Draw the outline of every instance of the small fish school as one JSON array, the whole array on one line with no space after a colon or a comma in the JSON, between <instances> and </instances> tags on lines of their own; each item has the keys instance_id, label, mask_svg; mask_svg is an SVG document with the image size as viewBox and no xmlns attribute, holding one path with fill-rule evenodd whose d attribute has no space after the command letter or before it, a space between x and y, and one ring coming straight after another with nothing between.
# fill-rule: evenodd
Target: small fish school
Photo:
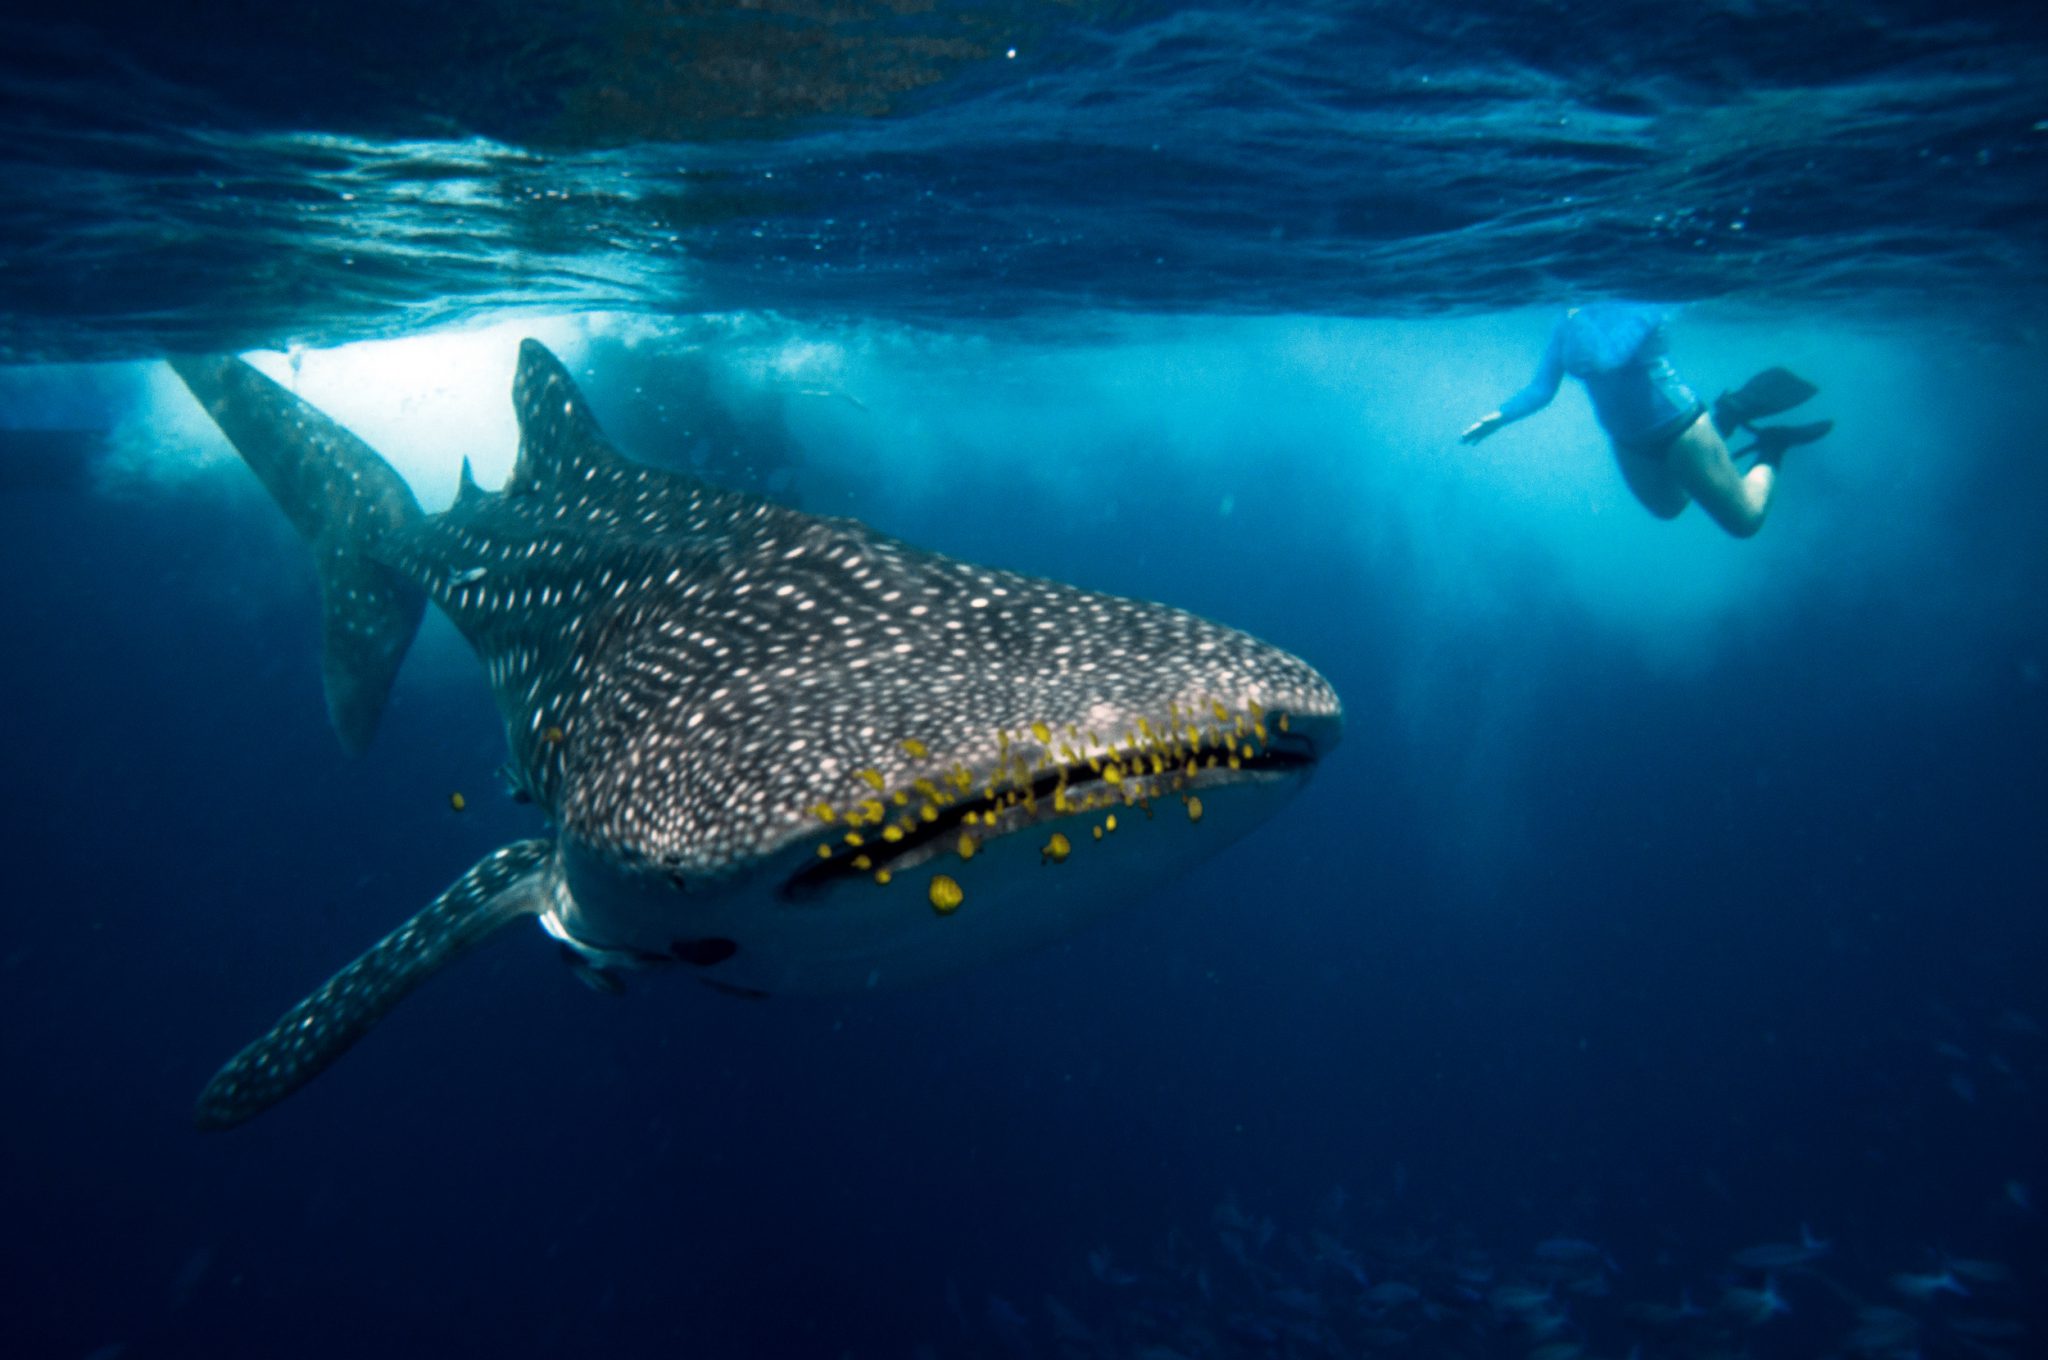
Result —
<instances>
[{"instance_id":1,"label":"small fish school","mask_svg":"<svg viewBox=\"0 0 2048 1360\"><path fill-rule=\"evenodd\" d=\"M962 861L973 860L983 843L1052 817L1092 818L1089 835L1097 842L1118 829L1117 809L1135 808L1152 818L1156 801L1176 795L1189 821L1200 822L1205 809L1193 787L1202 770L1254 767L1270 757L1271 733L1288 731L1287 714L1275 714L1269 731L1266 711L1255 702L1238 711L1212 700L1206 714L1174 705L1160 727L1142 717L1116 740L1074 725L1033 721L1018 731L996 731L996 772L981 782L959 762L943 772L922 770L930 749L914 737L899 742L904 759L894 780L873 766L853 772L859 785L843 803L818 802L808 812L819 824L845 830L816 846L818 863L795 880L813 890L854 875L866 875L886 887L898 873L950 850ZM966 896L957 879L941 873L932 879L927 895L934 912L951 916ZM1067 834L1054 830L1040 850L1042 866L1065 863L1075 849Z\"/></svg>"}]
</instances>

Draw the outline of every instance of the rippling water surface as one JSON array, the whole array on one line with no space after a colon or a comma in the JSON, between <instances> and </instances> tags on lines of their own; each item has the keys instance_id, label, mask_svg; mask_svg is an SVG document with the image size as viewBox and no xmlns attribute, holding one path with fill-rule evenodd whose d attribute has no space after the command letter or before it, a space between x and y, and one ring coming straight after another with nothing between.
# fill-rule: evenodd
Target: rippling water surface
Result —
<instances>
[{"instance_id":1,"label":"rippling water surface","mask_svg":"<svg viewBox=\"0 0 2048 1360\"><path fill-rule=\"evenodd\" d=\"M1990 305L2048 280L2048 43L2035 5L1652 3L905 6L645 4L435 6L379 0L345 7L215 5L196 23L180 7L70 6L63 21L1 20L0 353L20 358L107 356L388 334L505 307L693 312L743 307L923 319L1056 316L1084 309L1415 314L1521 305L1564 291L1915 307L1934 297Z\"/></svg>"}]
</instances>

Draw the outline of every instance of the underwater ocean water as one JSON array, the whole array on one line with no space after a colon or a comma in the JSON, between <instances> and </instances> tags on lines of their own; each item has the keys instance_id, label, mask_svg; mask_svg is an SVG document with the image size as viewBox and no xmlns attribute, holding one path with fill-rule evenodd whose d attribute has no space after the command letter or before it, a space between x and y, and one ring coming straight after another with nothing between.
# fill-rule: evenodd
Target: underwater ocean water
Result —
<instances>
[{"instance_id":1,"label":"underwater ocean water","mask_svg":"<svg viewBox=\"0 0 2048 1360\"><path fill-rule=\"evenodd\" d=\"M1948 3L1003 3L127 5L88 1L0 20L0 531L9 907L0 957L0 1351L90 1360L167 1356L1476 1357L2023 1357L2048 1354L2048 482L2038 406L2048 346L2048 23L2037 5ZM530 334L563 357L607 431L632 455L968 559L1193 609L1302 655L1343 697L1346 735L1295 801L1238 843L1053 946L910 989L744 1001L653 969L600 996L527 924L433 979L313 1085L239 1130L195 1131L192 1102L223 1059L491 849L542 829L504 787L505 734L475 658L431 613L366 754L346 756L326 723L314 559L161 360L236 351L365 438L438 511L468 457L488 487L512 468L515 349ZM1665 306L1675 367L1706 398L1779 364L1814 382L1830 435L1788 454L1768 524L1750 541L1636 506L1579 389L1475 448L1457 435L1527 380L1563 307L1621 297Z\"/></svg>"}]
</instances>

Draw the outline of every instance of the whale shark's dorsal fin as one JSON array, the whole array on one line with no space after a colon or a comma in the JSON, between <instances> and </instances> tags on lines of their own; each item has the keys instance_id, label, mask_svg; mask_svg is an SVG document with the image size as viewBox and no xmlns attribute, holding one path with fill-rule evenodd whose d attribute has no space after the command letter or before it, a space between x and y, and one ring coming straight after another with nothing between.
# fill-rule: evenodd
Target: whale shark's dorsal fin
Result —
<instances>
[{"instance_id":1,"label":"whale shark's dorsal fin","mask_svg":"<svg viewBox=\"0 0 2048 1360\"><path fill-rule=\"evenodd\" d=\"M476 481L471 461L466 455L461 462L457 492L454 503L456 507L473 507L485 499L488 495Z\"/></svg>"},{"instance_id":2,"label":"whale shark's dorsal fin","mask_svg":"<svg viewBox=\"0 0 2048 1360\"><path fill-rule=\"evenodd\" d=\"M613 472L629 466L601 430L583 396L561 362L540 343L529 338L521 343L513 391L514 406L520 430L520 445L514 470L506 485L507 493L524 494L561 489L586 482L601 472Z\"/></svg>"},{"instance_id":3,"label":"whale shark's dorsal fin","mask_svg":"<svg viewBox=\"0 0 2048 1360\"><path fill-rule=\"evenodd\" d=\"M553 860L553 841L535 839L516 842L485 857L425 908L281 1017L271 1029L224 1065L203 1091L194 1117L200 1129L217 1130L240 1124L297 1090L332 1063L418 984L510 921L547 910L547 879Z\"/></svg>"}]
</instances>

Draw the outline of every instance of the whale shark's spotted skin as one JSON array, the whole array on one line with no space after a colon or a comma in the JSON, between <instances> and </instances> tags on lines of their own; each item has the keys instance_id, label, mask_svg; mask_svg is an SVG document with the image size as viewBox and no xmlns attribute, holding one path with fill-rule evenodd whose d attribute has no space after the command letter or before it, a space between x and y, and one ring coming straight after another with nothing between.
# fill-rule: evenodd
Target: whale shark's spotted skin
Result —
<instances>
[{"instance_id":1,"label":"whale shark's spotted skin","mask_svg":"<svg viewBox=\"0 0 2048 1360\"><path fill-rule=\"evenodd\" d=\"M312 1076L414 983L506 919L532 913L583 960L602 968L678 960L738 992L845 986L941 971L1069 929L1104 901L1160 880L1260 819L1337 738L1340 708L1326 681L1304 662L1245 634L1166 606L1119 598L926 553L846 519L821 518L626 460L609 444L560 363L529 340L515 382L521 453L504 490L486 493L467 475L449 512L423 516L386 464L333 423L234 360L178 361L179 370L321 555L330 711L352 747L366 742L425 595L454 621L482 659L507 727L516 779L557 826L549 854L522 848L512 880L482 865L414 922L444 945L414 943L395 996L375 996L382 973L355 965L352 1019L332 1017L318 992L225 1069L201 1103L202 1124L238 1123ZM1095 892L1035 872L1068 859L1081 836L1104 842ZM1176 797L1180 829L1141 837L1135 822ZM872 896L870 884L915 876L926 891Z\"/></svg>"},{"instance_id":2,"label":"whale shark's spotted skin","mask_svg":"<svg viewBox=\"0 0 2048 1360\"><path fill-rule=\"evenodd\" d=\"M1311 709L1330 705L1328 686L1307 664L1242 634L1177 610L982 568L915 549L847 520L826 520L621 459L606 443L559 366L528 362L515 393L527 447L555 450L545 461L525 453L503 494L467 493L450 513L402 537L393 557L476 644L504 709L516 755L537 798L588 844L697 875L776 850L811 828L807 809L846 798L852 770L877 768L892 787L917 776L899 741L908 735L974 768L995 757L997 733L1038 721L1089 726L1095 708L1137 711L1161 693L1270 696L1266 706Z\"/></svg>"}]
</instances>

